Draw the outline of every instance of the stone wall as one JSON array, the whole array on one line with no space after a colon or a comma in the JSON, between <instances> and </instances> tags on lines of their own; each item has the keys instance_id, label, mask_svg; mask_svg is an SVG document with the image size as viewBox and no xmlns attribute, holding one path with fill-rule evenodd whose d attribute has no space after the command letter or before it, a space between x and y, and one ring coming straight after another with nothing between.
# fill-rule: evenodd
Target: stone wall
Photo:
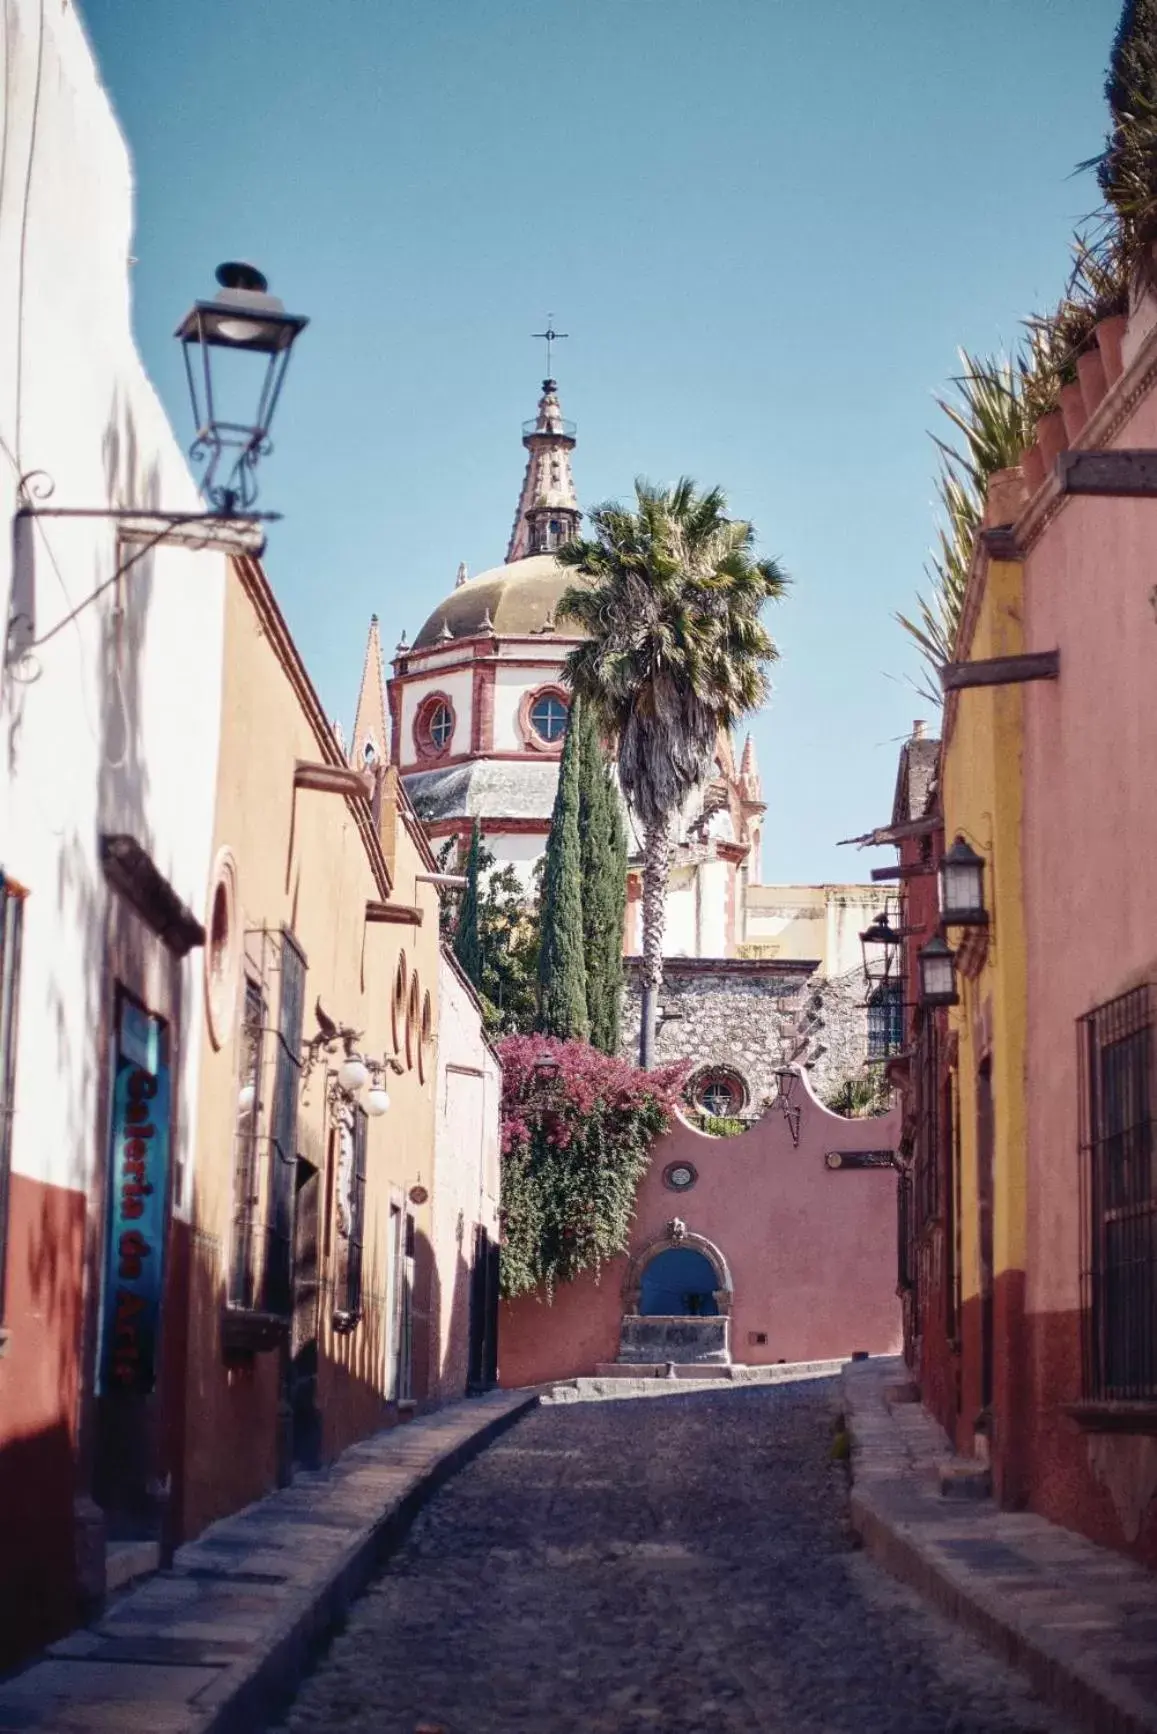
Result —
<instances>
[{"instance_id":1,"label":"stone wall","mask_svg":"<svg viewBox=\"0 0 1157 1734\"><path fill-rule=\"evenodd\" d=\"M867 1056L867 1015L862 974L858 971L826 980L810 965L747 959L668 959L661 1005L665 1012L682 1014L660 1024L656 1057L660 1064L688 1058L694 1074L711 1065L725 1068L741 1077L746 1090L745 1113L757 1114L765 1100L776 1093L775 1069L793 1060L808 1066L813 1088L820 1098L850 1073L860 1076ZM621 1053L627 1059L637 1060L641 1001L637 961L628 958L622 1022Z\"/></svg>"}]
</instances>

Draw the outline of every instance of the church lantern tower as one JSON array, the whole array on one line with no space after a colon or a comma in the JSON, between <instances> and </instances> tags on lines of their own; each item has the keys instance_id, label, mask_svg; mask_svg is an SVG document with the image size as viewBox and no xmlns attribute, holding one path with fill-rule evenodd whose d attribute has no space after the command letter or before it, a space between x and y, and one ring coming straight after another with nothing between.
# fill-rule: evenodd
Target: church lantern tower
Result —
<instances>
[{"instance_id":1,"label":"church lantern tower","mask_svg":"<svg viewBox=\"0 0 1157 1734\"><path fill-rule=\"evenodd\" d=\"M552 553L576 537L581 516L571 470L570 455L576 444L576 426L562 417L556 380L547 377L534 421L523 423L523 444L529 455L515 519L506 554L507 564L535 555Z\"/></svg>"}]
</instances>

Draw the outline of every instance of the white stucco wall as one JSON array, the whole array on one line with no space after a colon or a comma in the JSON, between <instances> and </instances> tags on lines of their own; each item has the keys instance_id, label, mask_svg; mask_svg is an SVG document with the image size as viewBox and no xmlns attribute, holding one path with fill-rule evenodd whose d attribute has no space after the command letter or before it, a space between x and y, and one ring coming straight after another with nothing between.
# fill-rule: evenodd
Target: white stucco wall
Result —
<instances>
[{"instance_id":1,"label":"white stucco wall","mask_svg":"<svg viewBox=\"0 0 1157 1734\"><path fill-rule=\"evenodd\" d=\"M448 696L455 712L455 728L447 750L453 754L468 753L472 747L473 665L463 668L441 669L402 687L400 761L404 765L412 765L418 758L414 735L414 722L420 706L432 693Z\"/></svg>"},{"instance_id":2,"label":"white stucco wall","mask_svg":"<svg viewBox=\"0 0 1157 1734\"><path fill-rule=\"evenodd\" d=\"M225 566L222 556L164 547L139 562L116 588L80 611L20 673L0 675L0 867L27 887L13 1150L14 1171L60 1186L84 1189L105 1152L95 1124L98 1079L107 1057L96 1048L106 986L101 977L102 924L109 897L96 854L101 831L131 832L194 913L204 919L212 835L219 726ZM9 0L0 231L0 588L7 618L13 578L10 531L22 472L45 471L56 486L48 505L201 511L200 499L135 350L129 319L133 189L130 161L72 6ZM115 527L102 519L41 519L34 533L31 590L37 638L49 632L114 573L118 563ZM196 1070L201 1040L202 953L193 950L183 965L184 1038L177 1077L177 1151L191 1187ZM173 283L173 323L208 283Z\"/></svg>"},{"instance_id":3,"label":"white stucco wall","mask_svg":"<svg viewBox=\"0 0 1157 1734\"><path fill-rule=\"evenodd\" d=\"M544 663L540 669L503 666L501 662L497 665L494 698L494 748L498 751L525 750L527 743L519 723L520 708L526 695L548 685L559 685L561 676L561 662Z\"/></svg>"},{"instance_id":4,"label":"white stucco wall","mask_svg":"<svg viewBox=\"0 0 1157 1734\"><path fill-rule=\"evenodd\" d=\"M699 955L703 957L724 957L729 954L727 897L728 891L729 865L722 860L705 861L700 868L699 903Z\"/></svg>"},{"instance_id":5,"label":"white stucco wall","mask_svg":"<svg viewBox=\"0 0 1157 1734\"><path fill-rule=\"evenodd\" d=\"M545 835L505 832L497 828L491 829L488 825L484 827L486 847L495 855L497 867L512 865L522 883L529 893L533 888L535 868L545 851L546 839Z\"/></svg>"},{"instance_id":6,"label":"white stucco wall","mask_svg":"<svg viewBox=\"0 0 1157 1734\"><path fill-rule=\"evenodd\" d=\"M432 1236L437 1279L437 1318L431 1333L431 1387L445 1401L462 1395L465 1389L471 1267L476 1224L483 1226L494 1240L498 1234L501 1072L496 1057L483 1038L479 1012L452 963L443 954L439 968L439 1009L434 1183L432 1189Z\"/></svg>"}]
</instances>

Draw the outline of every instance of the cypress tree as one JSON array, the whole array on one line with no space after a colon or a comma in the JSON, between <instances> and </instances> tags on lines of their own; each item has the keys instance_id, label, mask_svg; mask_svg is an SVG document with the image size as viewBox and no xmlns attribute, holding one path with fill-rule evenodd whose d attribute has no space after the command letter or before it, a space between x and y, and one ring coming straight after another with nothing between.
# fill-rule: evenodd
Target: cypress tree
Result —
<instances>
[{"instance_id":1,"label":"cypress tree","mask_svg":"<svg viewBox=\"0 0 1157 1734\"><path fill-rule=\"evenodd\" d=\"M481 868L482 845L480 823L475 819L465 870L466 884L462 892L453 944L454 953L464 972L476 987L482 987L483 960L479 926L479 883Z\"/></svg>"},{"instance_id":2,"label":"cypress tree","mask_svg":"<svg viewBox=\"0 0 1157 1734\"><path fill-rule=\"evenodd\" d=\"M577 725L580 735L580 832L581 836L583 937L591 1044L612 1055L618 1048L623 970L622 961L622 931L626 891L626 837L620 798L613 782L593 715L588 708L575 704L580 713Z\"/></svg>"},{"instance_id":3,"label":"cypress tree","mask_svg":"<svg viewBox=\"0 0 1157 1734\"><path fill-rule=\"evenodd\" d=\"M582 855L580 840L580 720L578 703L572 706L560 766L558 783L545 857L541 919L538 1029L557 1037L586 1039L589 1032L586 977L583 940Z\"/></svg>"}]
</instances>

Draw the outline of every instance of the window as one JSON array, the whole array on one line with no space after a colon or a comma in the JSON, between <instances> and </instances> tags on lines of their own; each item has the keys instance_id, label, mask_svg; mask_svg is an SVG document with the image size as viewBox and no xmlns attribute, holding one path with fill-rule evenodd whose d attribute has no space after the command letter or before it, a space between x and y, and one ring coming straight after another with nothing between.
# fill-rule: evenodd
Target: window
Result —
<instances>
[{"instance_id":1,"label":"window","mask_svg":"<svg viewBox=\"0 0 1157 1734\"><path fill-rule=\"evenodd\" d=\"M400 953L396 969L391 1006L391 1033L395 1053L400 1052L403 1045L407 986L408 979L406 954L404 950Z\"/></svg>"},{"instance_id":2,"label":"window","mask_svg":"<svg viewBox=\"0 0 1157 1734\"><path fill-rule=\"evenodd\" d=\"M343 1143L348 1139L348 1217L345 1225L347 1238L344 1279L339 1290L340 1304L335 1323L338 1329L350 1330L362 1317L362 1278L367 1167L367 1115L360 1106L355 1106L352 1113L352 1125L342 1127L340 1133Z\"/></svg>"},{"instance_id":3,"label":"window","mask_svg":"<svg viewBox=\"0 0 1157 1734\"><path fill-rule=\"evenodd\" d=\"M5 1261L13 1115L15 1108L15 1071L24 891L0 872L0 1323L4 1318Z\"/></svg>"},{"instance_id":4,"label":"window","mask_svg":"<svg viewBox=\"0 0 1157 1734\"><path fill-rule=\"evenodd\" d=\"M1153 1168L1153 987L1146 985L1103 1005L1079 1020L1083 1234L1082 1308L1085 1330L1085 1395L1092 1399L1157 1400L1157 1331L1153 1314L1157 1298L1157 1191Z\"/></svg>"},{"instance_id":5,"label":"window","mask_svg":"<svg viewBox=\"0 0 1157 1734\"><path fill-rule=\"evenodd\" d=\"M420 1030L417 1054L419 1078L421 1082L425 1082L432 1058L434 1045L432 1005L431 994L427 990L422 999Z\"/></svg>"},{"instance_id":6,"label":"window","mask_svg":"<svg viewBox=\"0 0 1157 1734\"><path fill-rule=\"evenodd\" d=\"M229 1302L233 1308L287 1318L292 1304L293 1231L297 1152L297 1116L300 1079L306 961L289 931L262 930L250 936L252 973L246 980L235 1130L234 1186L234 1231L230 1265ZM270 986L279 983L277 1022L269 1027Z\"/></svg>"},{"instance_id":7,"label":"window","mask_svg":"<svg viewBox=\"0 0 1157 1734\"><path fill-rule=\"evenodd\" d=\"M664 1185L675 1191L684 1191L690 1189L695 1183L698 1177L696 1168L690 1162L678 1162L667 1165L663 1171L662 1177Z\"/></svg>"},{"instance_id":8,"label":"window","mask_svg":"<svg viewBox=\"0 0 1157 1734\"><path fill-rule=\"evenodd\" d=\"M420 1037L420 1022L421 992L416 970L411 977L406 1010L405 1029L406 1066L412 1070L415 1063Z\"/></svg>"},{"instance_id":9,"label":"window","mask_svg":"<svg viewBox=\"0 0 1157 1734\"><path fill-rule=\"evenodd\" d=\"M562 739L566 729L568 708L564 700L555 693L545 693L534 700L529 713L531 726L542 741L552 745Z\"/></svg>"},{"instance_id":10,"label":"window","mask_svg":"<svg viewBox=\"0 0 1157 1734\"><path fill-rule=\"evenodd\" d=\"M455 712L448 698L436 693L424 699L418 709L414 726L415 745L420 756L438 757L447 750L453 737L455 726Z\"/></svg>"},{"instance_id":11,"label":"window","mask_svg":"<svg viewBox=\"0 0 1157 1734\"><path fill-rule=\"evenodd\" d=\"M254 1304L254 1224L260 1201L260 1179L258 1167L258 1139L262 1043L266 1014L264 994L260 984L247 977L241 1033L237 1108L234 1139L234 1211L228 1301L234 1307L251 1308Z\"/></svg>"},{"instance_id":12,"label":"window","mask_svg":"<svg viewBox=\"0 0 1157 1734\"><path fill-rule=\"evenodd\" d=\"M711 1114L721 1120L743 1112L743 1106L747 1099L747 1090L738 1072L732 1072L721 1066L714 1066L692 1079L688 1089L688 1094L693 1105L705 1114Z\"/></svg>"},{"instance_id":13,"label":"window","mask_svg":"<svg viewBox=\"0 0 1157 1734\"><path fill-rule=\"evenodd\" d=\"M868 999L867 1057L869 1062L881 1060L900 1052L903 1046L904 1034L904 1012L901 981L885 981L873 990Z\"/></svg>"}]
</instances>

